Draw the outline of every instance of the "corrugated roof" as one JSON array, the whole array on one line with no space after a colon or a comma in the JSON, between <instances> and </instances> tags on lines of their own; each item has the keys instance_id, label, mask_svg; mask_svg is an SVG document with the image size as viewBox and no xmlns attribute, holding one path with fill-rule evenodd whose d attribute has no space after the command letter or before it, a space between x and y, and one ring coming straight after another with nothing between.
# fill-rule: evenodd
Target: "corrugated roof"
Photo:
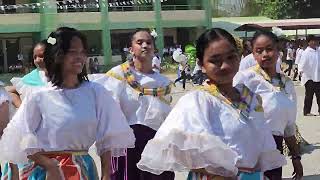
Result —
<instances>
[{"instance_id":1,"label":"corrugated roof","mask_svg":"<svg viewBox=\"0 0 320 180\"><path fill-rule=\"evenodd\" d=\"M288 30L305 29L320 29L320 18L314 18L310 19L289 19L275 20L271 22L257 22L253 24L244 24L234 30L239 31L251 31L258 28L265 28L269 29L273 27L278 27L284 30Z\"/></svg>"}]
</instances>

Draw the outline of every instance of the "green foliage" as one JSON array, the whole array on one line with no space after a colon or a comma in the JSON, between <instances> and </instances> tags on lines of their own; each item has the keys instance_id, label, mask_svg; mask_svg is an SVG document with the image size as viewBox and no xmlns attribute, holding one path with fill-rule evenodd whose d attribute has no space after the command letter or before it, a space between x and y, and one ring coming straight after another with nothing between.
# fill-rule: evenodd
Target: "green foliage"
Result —
<instances>
[{"instance_id":1,"label":"green foliage","mask_svg":"<svg viewBox=\"0 0 320 180\"><path fill-rule=\"evenodd\" d=\"M259 6L256 2L255 0L248 0L245 4L243 9L242 10L240 14L240 16L244 17L251 16L255 16L260 15L258 14L262 11L261 10Z\"/></svg>"},{"instance_id":2,"label":"green foliage","mask_svg":"<svg viewBox=\"0 0 320 180\"><path fill-rule=\"evenodd\" d=\"M255 0L255 3L260 7L261 11L260 10L260 15L266 16L273 19L280 19L293 18L297 18L299 15L299 11L296 9L298 4L297 3L296 1L288 0Z\"/></svg>"},{"instance_id":3,"label":"green foliage","mask_svg":"<svg viewBox=\"0 0 320 180\"><path fill-rule=\"evenodd\" d=\"M189 44L185 46L185 53L188 59L188 63L190 66L192 70L195 67L196 63L196 48L193 44Z\"/></svg>"},{"instance_id":4,"label":"green foliage","mask_svg":"<svg viewBox=\"0 0 320 180\"><path fill-rule=\"evenodd\" d=\"M173 60L171 56L170 56L163 58L163 61L161 63L161 68L162 72L167 73L176 73L178 68L178 63L177 63L174 61Z\"/></svg>"}]
</instances>

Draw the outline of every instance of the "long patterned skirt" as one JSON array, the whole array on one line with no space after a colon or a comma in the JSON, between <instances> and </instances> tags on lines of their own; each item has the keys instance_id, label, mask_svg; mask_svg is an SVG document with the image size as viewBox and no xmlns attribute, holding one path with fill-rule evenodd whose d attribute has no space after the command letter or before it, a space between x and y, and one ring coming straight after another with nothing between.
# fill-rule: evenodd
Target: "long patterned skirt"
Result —
<instances>
[{"instance_id":1,"label":"long patterned skirt","mask_svg":"<svg viewBox=\"0 0 320 180\"><path fill-rule=\"evenodd\" d=\"M67 153L58 155L52 154L46 156L55 161L57 161L58 167L61 173L62 178L66 180L98 180L99 178L95 163L91 156L87 154L83 155L79 155L71 153ZM46 170L39 166L34 164L35 163L31 162L27 164L18 164L19 174L19 180L46 180ZM0 180L12 180L12 170L8 162L3 169L3 175Z\"/></svg>"}]
</instances>

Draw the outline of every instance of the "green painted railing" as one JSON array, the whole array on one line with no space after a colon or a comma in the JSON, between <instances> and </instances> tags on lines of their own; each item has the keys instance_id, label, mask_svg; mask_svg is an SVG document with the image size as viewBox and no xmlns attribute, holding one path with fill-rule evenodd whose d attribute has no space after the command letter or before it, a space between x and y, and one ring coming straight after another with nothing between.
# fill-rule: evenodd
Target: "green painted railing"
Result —
<instances>
[{"instance_id":1,"label":"green painted railing","mask_svg":"<svg viewBox=\"0 0 320 180\"><path fill-rule=\"evenodd\" d=\"M109 12L113 12L136 11L153 11L153 6L151 5L140 5L134 6L136 5L131 5L129 6L109 6ZM87 6L86 8L82 7L71 7L73 6L66 8L61 6L57 8L57 12L59 13L74 12L99 12L101 9L93 6ZM39 7L32 8L28 7L20 7L20 5L18 9L0 9L0 14L11 14L30 13L38 13L39 11ZM199 5L162 5L162 10L168 11L171 10L201 10L203 6Z\"/></svg>"},{"instance_id":2,"label":"green painted railing","mask_svg":"<svg viewBox=\"0 0 320 180\"><path fill-rule=\"evenodd\" d=\"M109 12L112 11L147 11L153 11L153 6L151 5L141 5L139 6L121 6L109 7ZM162 5L162 10L201 10L202 8L202 6L200 5Z\"/></svg>"}]
</instances>

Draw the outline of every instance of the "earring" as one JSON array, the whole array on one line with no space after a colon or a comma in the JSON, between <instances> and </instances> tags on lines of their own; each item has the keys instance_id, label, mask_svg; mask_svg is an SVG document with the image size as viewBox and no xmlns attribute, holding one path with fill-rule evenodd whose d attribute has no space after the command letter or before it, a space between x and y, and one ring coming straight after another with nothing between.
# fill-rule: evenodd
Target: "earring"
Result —
<instances>
[{"instance_id":1,"label":"earring","mask_svg":"<svg viewBox=\"0 0 320 180\"><path fill-rule=\"evenodd\" d=\"M202 66L201 71L202 69L202 73L206 73L205 67L204 69Z\"/></svg>"}]
</instances>

